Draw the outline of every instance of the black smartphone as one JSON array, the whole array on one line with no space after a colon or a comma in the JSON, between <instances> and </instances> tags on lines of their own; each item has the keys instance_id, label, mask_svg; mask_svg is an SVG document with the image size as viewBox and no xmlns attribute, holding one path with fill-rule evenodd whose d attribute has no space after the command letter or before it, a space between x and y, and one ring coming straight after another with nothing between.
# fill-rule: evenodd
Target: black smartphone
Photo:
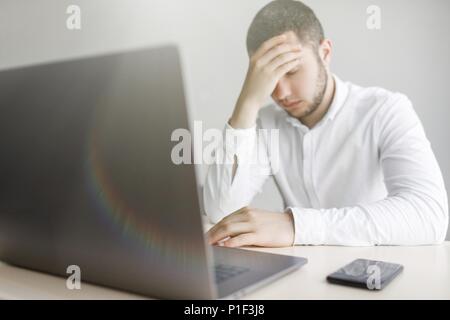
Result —
<instances>
[{"instance_id":1,"label":"black smartphone","mask_svg":"<svg viewBox=\"0 0 450 320\"><path fill-rule=\"evenodd\" d=\"M331 283L363 288L371 290L381 290L389 283L403 270L403 266L399 264L363 259L357 259L333 273L327 276L327 281Z\"/></svg>"}]
</instances>

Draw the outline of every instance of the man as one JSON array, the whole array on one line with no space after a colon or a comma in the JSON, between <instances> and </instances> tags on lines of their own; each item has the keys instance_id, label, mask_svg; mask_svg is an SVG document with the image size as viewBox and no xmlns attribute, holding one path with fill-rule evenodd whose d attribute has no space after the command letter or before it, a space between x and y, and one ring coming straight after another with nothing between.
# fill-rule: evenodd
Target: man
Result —
<instances>
[{"instance_id":1,"label":"man","mask_svg":"<svg viewBox=\"0 0 450 320\"><path fill-rule=\"evenodd\" d=\"M247 47L250 58L248 74L233 113L226 126L226 134L236 139L236 143L226 143L222 148L224 159L231 159L230 164L217 162L209 168L204 189L205 210L212 222L218 222L208 233L209 243L232 247L255 246L278 247L296 245L418 245L441 243L445 239L448 223L448 200L441 172L423 128L410 101L405 95L378 88L363 88L348 82L343 82L329 70L333 43L324 37L322 26L311 9L299 1L277 0L268 4L257 14L248 31ZM284 200L286 211L273 212L247 207L270 173L274 177ZM257 129L277 129L279 133L278 154L272 154L266 140L257 135ZM252 161L261 153L269 159L279 158L280 165L275 168L273 161ZM270 95L276 104L261 108Z\"/></svg>"}]
</instances>

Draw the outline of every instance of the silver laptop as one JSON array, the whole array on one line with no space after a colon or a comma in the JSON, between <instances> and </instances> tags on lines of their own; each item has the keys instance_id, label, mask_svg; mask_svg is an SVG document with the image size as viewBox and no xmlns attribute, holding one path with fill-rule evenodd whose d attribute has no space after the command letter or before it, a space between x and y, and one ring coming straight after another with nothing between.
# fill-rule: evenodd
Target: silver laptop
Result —
<instances>
[{"instance_id":1,"label":"silver laptop","mask_svg":"<svg viewBox=\"0 0 450 320\"><path fill-rule=\"evenodd\" d=\"M171 159L171 150L175 144L170 137L176 128L189 128L179 56L176 46L166 46L1 71L0 74L0 260L17 266L67 277L68 266L78 266L81 271L81 281L121 289L151 297L177 299L208 299L236 297L297 269L307 262L305 258L277 255L244 250L209 246L204 238L194 165L175 165Z\"/></svg>"}]
</instances>

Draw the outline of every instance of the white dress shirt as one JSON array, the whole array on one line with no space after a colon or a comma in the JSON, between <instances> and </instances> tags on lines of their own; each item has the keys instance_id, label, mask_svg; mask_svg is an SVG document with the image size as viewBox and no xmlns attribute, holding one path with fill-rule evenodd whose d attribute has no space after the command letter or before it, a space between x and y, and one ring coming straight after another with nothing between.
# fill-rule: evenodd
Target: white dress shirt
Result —
<instances>
[{"instance_id":1,"label":"white dress shirt","mask_svg":"<svg viewBox=\"0 0 450 320\"><path fill-rule=\"evenodd\" d=\"M270 105L260 110L256 126L249 129L234 129L227 123L224 132L235 139L221 145L221 151L228 163L210 165L204 187L204 203L206 212L212 222L217 222L227 215L249 204L262 187L269 175L273 175L284 201L285 212L290 209L294 217L295 245L344 245L357 246L380 245L417 245L441 243L445 238L448 225L448 199L441 172L421 123L409 99L401 93L394 93L378 87L363 88L351 83L342 81L334 74L336 86L333 101L324 117L311 130L276 105ZM279 153L273 154L266 137L257 134L257 129L279 129ZM232 162L236 156L238 164L234 178Z\"/></svg>"}]
</instances>

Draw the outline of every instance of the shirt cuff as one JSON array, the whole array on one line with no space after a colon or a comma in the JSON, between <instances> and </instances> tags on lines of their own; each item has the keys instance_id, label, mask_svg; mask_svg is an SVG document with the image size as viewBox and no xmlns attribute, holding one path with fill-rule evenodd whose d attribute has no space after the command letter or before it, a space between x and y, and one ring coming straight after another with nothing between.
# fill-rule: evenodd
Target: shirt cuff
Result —
<instances>
[{"instance_id":1,"label":"shirt cuff","mask_svg":"<svg viewBox=\"0 0 450 320\"><path fill-rule=\"evenodd\" d=\"M325 225L323 217L319 209L287 207L286 211L291 212L294 220L294 230L295 236L294 245L321 245L325 243Z\"/></svg>"},{"instance_id":2,"label":"shirt cuff","mask_svg":"<svg viewBox=\"0 0 450 320\"><path fill-rule=\"evenodd\" d=\"M236 129L227 123L226 123L224 131L225 151L226 156L227 160L232 160L232 164L234 162L234 158L235 154L238 159L239 164L250 163L250 162L255 144L256 136L256 125L250 128L244 129Z\"/></svg>"}]
</instances>

